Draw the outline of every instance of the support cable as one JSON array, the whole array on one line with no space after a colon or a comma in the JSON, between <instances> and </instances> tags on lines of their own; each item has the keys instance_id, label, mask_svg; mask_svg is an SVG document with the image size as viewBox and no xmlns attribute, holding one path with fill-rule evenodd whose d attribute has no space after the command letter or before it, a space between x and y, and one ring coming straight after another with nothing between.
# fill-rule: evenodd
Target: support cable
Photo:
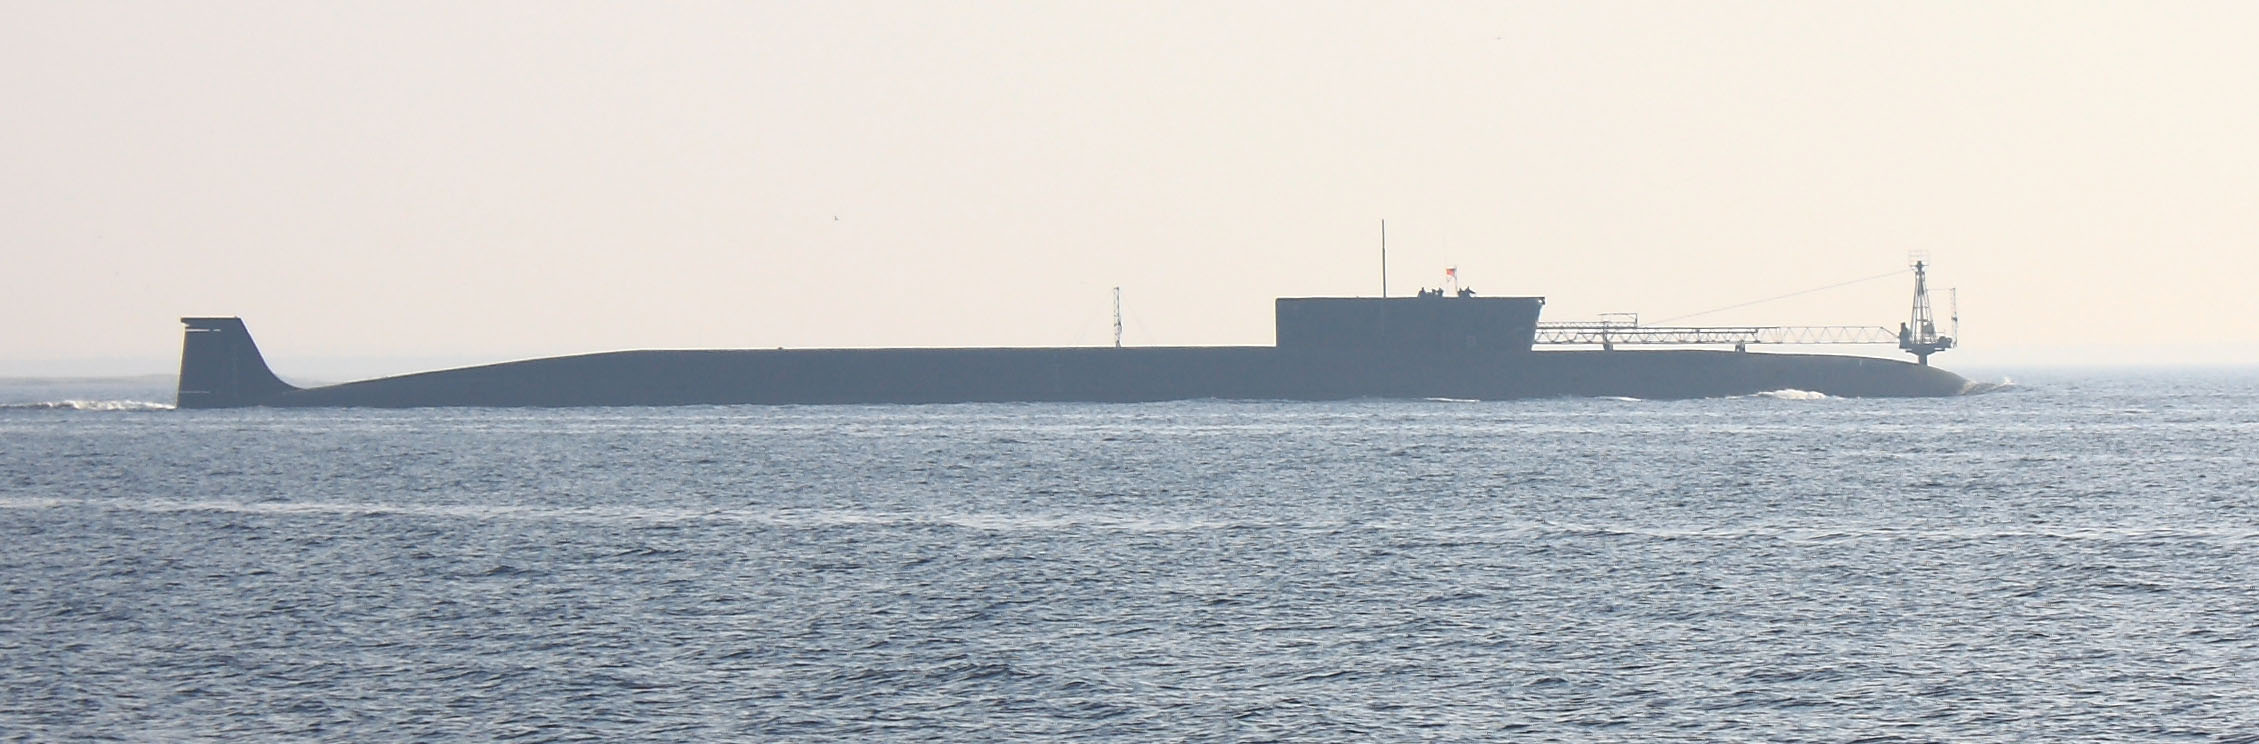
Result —
<instances>
[{"instance_id":1,"label":"support cable","mask_svg":"<svg viewBox=\"0 0 2259 744\"><path fill-rule=\"evenodd\" d=\"M1765 303L1890 277L1901 275L1903 270L1899 269L1882 274L1776 296L1663 319L1655 323L1666 323Z\"/></svg>"}]
</instances>

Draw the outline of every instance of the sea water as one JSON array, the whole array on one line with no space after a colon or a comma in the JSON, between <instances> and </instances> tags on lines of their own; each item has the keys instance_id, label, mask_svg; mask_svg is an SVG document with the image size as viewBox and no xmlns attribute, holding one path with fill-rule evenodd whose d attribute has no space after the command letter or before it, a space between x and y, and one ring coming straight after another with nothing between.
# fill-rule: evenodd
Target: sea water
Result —
<instances>
[{"instance_id":1,"label":"sea water","mask_svg":"<svg viewBox=\"0 0 2259 744\"><path fill-rule=\"evenodd\" d=\"M1722 400L1403 401L677 408L182 411L19 384L0 413L0 740L1181 741L2259 741L2259 370L2061 373L1949 400L1847 400L1790 392Z\"/></svg>"}]
</instances>

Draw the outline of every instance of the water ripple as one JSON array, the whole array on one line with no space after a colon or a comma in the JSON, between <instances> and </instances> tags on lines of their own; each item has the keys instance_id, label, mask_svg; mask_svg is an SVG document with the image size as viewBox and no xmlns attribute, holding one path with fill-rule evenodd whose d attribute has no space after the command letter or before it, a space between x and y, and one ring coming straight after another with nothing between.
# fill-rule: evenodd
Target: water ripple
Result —
<instances>
[{"instance_id":1,"label":"water ripple","mask_svg":"<svg viewBox=\"0 0 2259 744\"><path fill-rule=\"evenodd\" d=\"M2008 394L1938 401L1779 400L1409 403L713 408L652 411L186 412L132 416L0 410L0 703L0 730L26 740L876 740L2198 741L2257 742L2250 682L2259 671L2259 500L2259 389L2208 377L2167 386L2085 380L2075 396L2033 381Z\"/></svg>"}]
</instances>

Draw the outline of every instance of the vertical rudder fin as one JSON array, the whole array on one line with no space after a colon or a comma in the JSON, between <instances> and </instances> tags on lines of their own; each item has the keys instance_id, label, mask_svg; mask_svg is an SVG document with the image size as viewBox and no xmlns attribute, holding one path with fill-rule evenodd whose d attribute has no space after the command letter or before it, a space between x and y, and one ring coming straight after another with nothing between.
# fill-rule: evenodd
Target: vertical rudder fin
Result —
<instances>
[{"instance_id":1,"label":"vertical rudder fin","mask_svg":"<svg viewBox=\"0 0 2259 744\"><path fill-rule=\"evenodd\" d=\"M241 319L236 317L185 317L180 320L186 326L176 402L177 408L220 408L257 405L276 395L297 389L276 377L266 364Z\"/></svg>"}]
</instances>

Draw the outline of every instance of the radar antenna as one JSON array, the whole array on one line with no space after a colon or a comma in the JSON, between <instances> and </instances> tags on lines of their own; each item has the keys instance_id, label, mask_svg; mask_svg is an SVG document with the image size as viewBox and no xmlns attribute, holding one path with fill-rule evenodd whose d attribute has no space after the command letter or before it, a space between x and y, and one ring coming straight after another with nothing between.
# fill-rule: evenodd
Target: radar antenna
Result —
<instances>
[{"instance_id":1,"label":"radar antenna","mask_svg":"<svg viewBox=\"0 0 2259 744\"><path fill-rule=\"evenodd\" d=\"M1909 322L1899 328L1899 348L1915 356L1921 365L1928 366L1930 354L1953 348L1955 339L1938 333L1931 304L1926 287L1926 256L1917 254L1912 265L1915 278L1915 286ZM1957 324L1957 309L1954 317Z\"/></svg>"}]
</instances>

